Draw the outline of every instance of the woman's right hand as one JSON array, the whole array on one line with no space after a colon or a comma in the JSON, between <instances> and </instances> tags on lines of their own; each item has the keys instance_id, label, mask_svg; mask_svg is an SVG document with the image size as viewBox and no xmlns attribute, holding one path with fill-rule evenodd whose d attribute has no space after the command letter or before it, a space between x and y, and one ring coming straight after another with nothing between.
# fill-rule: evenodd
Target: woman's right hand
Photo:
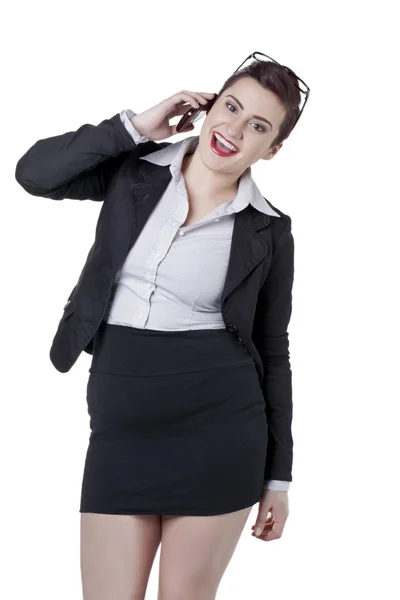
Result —
<instances>
[{"instance_id":1,"label":"woman's right hand","mask_svg":"<svg viewBox=\"0 0 400 600\"><path fill-rule=\"evenodd\" d=\"M176 116L184 114L191 106L196 108L209 102L217 94L202 92L201 93L182 90L176 94L162 101L153 107L143 112L132 117L131 121L136 130L142 135L147 137L153 141L160 140L171 137L176 134L176 125L170 125L169 121ZM185 132L195 129L193 123Z\"/></svg>"}]
</instances>

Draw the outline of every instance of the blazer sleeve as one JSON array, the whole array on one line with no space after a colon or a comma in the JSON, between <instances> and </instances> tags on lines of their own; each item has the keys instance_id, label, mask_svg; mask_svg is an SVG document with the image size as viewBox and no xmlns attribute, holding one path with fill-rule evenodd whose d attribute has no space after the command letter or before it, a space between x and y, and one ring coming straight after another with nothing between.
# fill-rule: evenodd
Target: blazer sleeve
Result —
<instances>
[{"instance_id":1,"label":"blazer sleeve","mask_svg":"<svg viewBox=\"0 0 400 600\"><path fill-rule=\"evenodd\" d=\"M286 215L287 222L274 248L270 270L258 296L252 338L263 363L264 373L262 388L265 401L268 430L268 442L264 476L266 480L292 481L293 441L291 429L293 408L292 399L292 374L290 360L288 328L292 310L292 292L294 273L294 241L291 228L291 219Z\"/></svg>"},{"instance_id":2,"label":"blazer sleeve","mask_svg":"<svg viewBox=\"0 0 400 600\"><path fill-rule=\"evenodd\" d=\"M85 124L74 131L39 140L18 160L15 171L15 179L29 194L59 200L66 198L83 200L88 199L96 201L103 201L111 179L132 150L137 147L137 143L121 120L120 112L108 119L104 119L99 125Z\"/></svg>"}]
</instances>

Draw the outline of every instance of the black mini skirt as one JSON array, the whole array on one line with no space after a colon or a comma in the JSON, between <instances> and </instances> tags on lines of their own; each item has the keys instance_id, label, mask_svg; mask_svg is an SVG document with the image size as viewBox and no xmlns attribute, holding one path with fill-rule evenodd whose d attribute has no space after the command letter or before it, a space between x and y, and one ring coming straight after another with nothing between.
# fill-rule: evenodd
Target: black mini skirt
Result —
<instances>
[{"instance_id":1,"label":"black mini skirt","mask_svg":"<svg viewBox=\"0 0 400 600\"><path fill-rule=\"evenodd\" d=\"M263 487L268 434L264 400L255 363L245 345L236 335L225 329L170 331L142 329L103 322L96 334L87 388L87 404L91 430L84 468L81 493L80 512L112 514L207 515L223 514L251 507L260 500Z\"/></svg>"}]
</instances>

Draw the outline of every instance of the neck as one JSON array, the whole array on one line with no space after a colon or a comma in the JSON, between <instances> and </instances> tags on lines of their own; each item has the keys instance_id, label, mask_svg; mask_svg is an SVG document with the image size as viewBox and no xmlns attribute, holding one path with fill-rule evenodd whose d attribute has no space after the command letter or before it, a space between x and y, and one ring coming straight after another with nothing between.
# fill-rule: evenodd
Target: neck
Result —
<instances>
[{"instance_id":1,"label":"neck","mask_svg":"<svg viewBox=\"0 0 400 600\"><path fill-rule=\"evenodd\" d=\"M237 175L233 174L220 173L212 171L205 166L202 161L197 146L194 154L186 154L183 159L181 171L184 177L186 186L189 192L193 191L197 197L212 198L219 198L233 194L232 198L237 194L239 183Z\"/></svg>"}]
</instances>

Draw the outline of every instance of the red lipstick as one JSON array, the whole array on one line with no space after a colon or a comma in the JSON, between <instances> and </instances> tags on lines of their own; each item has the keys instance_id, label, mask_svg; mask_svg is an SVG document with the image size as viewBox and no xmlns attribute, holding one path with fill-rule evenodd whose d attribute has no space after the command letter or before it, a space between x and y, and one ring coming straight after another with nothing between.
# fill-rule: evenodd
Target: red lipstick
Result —
<instances>
[{"instance_id":1,"label":"red lipstick","mask_svg":"<svg viewBox=\"0 0 400 600\"><path fill-rule=\"evenodd\" d=\"M221 149L223 148L217 146L216 143L215 132L212 132L211 140L210 144L211 148L218 156L225 157L230 157L235 155L239 152L232 152L227 148L225 149Z\"/></svg>"}]
</instances>

